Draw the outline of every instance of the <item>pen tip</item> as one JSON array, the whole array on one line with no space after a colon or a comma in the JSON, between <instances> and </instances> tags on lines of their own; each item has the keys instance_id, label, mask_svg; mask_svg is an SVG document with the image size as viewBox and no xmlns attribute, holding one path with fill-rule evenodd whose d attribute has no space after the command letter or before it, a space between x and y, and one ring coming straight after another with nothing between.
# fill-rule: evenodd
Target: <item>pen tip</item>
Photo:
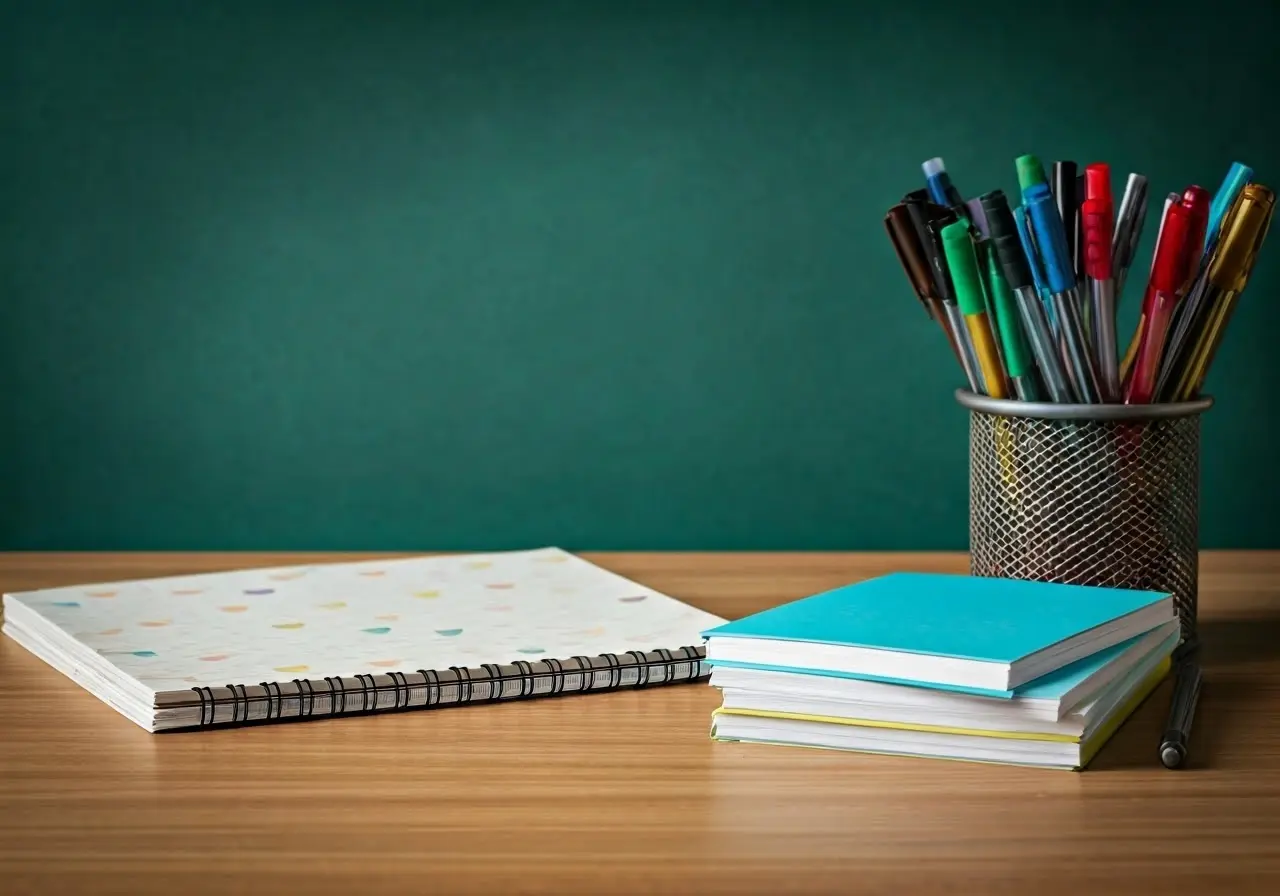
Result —
<instances>
[{"instance_id":1,"label":"pen tip","mask_svg":"<svg viewBox=\"0 0 1280 896\"><path fill-rule=\"evenodd\" d=\"M945 165L941 157L935 157L922 163L923 172L926 178L945 173Z\"/></svg>"}]
</instances>

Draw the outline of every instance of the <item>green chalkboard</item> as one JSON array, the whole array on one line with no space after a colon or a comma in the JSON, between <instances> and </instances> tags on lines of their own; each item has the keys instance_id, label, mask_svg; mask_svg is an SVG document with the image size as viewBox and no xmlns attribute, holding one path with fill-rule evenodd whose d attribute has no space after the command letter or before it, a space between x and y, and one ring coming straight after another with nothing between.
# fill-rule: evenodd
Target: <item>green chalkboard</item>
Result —
<instances>
[{"instance_id":1,"label":"green chalkboard","mask_svg":"<svg viewBox=\"0 0 1280 896\"><path fill-rule=\"evenodd\" d=\"M1029 12L1023 4L683 2L677 3L76 2L4 4L0 13L0 390L5 422L0 468L0 547L11 549L481 549L555 543L573 549L935 549L967 546L967 418L951 397L962 378L939 333L916 304L880 226L884 210L920 181L920 161L940 154L965 195L1016 186L1013 157L1025 152L1146 172L1158 198L1195 181L1213 189L1236 158L1280 186L1280 136L1271 113L1279 77L1274 5L1235 2L1140 4L1080 2ZM1269 245L1208 384L1220 403L1205 420L1202 535L1205 546L1280 547L1275 456L1280 244ZM1137 286L1121 308L1123 334L1136 318Z\"/></svg>"}]
</instances>

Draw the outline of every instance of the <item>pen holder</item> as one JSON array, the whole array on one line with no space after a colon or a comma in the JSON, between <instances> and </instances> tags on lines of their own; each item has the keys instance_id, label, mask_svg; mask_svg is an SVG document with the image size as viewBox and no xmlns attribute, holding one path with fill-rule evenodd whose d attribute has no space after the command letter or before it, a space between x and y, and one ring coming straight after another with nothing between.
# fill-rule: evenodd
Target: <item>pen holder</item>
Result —
<instances>
[{"instance_id":1,"label":"pen holder","mask_svg":"<svg viewBox=\"0 0 1280 896\"><path fill-rule=\"evenodd\" d=\"M1209 397L1181 403L1144 405L1070 405L999 400L958 389L957 400L970 412L970 562L972 575L1159 591L1172 594L1185 638L1194 635L1197 609L1198 557L1200 415L1213 405Z\"/></svg>"}]
</instances>

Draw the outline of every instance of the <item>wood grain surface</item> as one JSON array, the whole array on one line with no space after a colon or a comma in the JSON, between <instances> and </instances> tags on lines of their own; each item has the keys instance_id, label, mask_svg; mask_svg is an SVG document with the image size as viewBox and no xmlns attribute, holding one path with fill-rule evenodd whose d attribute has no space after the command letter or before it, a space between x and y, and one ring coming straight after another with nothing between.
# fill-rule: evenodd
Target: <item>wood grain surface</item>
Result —
<instances>
[{"instance_id":1,"label":"wood grain surface","mask_svg":"<svg viewBox=\"0 0 1280 896\"><path fill-rule=\"evenodd\" d=\"M389 893L1020 893L1280 893L1280 553L1218 553L1202 557L1201 617L1205 680L1188 769L1162 770L1155 754L1172 686L1162 685L1083 774L711 742L707 732L717 693L705 684L423 712L155 736L147 734L5 638L0 640L0 891L6 894ZM965 570L962 554L586 554L602 565L722 616L734 617L841 583L896 569ZM192 554L0 554L2 590L371 555Z\"/></svg>"}]
</instances>

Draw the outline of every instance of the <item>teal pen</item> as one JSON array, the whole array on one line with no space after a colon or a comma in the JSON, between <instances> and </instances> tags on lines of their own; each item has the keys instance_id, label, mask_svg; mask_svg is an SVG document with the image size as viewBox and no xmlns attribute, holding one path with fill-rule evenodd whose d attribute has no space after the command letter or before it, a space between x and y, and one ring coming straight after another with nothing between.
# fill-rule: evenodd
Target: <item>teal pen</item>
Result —
<instances>
[{"instance_id":1,"label":"teal pen","mask_svg":"<svg viewBox=\"0 0 1280 896\"><path fill-rule=\"evenodd\" d=\"M1204 255L1208 256L1211 252L1219 234L1223 220L1246 184L1250 182L1254 173L1251 168L1239 162L1234 162L1230 168L1212 201L1208 225L1206 233Z\"/></svg>"}]
</instances>

